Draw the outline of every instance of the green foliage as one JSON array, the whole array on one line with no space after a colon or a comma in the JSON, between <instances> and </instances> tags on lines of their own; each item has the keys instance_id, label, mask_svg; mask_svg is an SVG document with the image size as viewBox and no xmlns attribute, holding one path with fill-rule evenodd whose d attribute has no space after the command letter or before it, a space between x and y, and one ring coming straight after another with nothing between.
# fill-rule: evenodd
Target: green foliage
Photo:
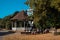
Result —
<instances>
[{"instance_id":1,"label":"green foliage","mask_svg":"<svg viewBox=\"0 0 60 40\"><path fill-rule=\"evenodd\" d=\"M39 27L38 26L39 24L42 28L44 26L45 27L49 26L52 27L58 25L56 24L60 24L60 20L59 22L60 18L60 0L27 0L26 2L28 6L29 4L30 8L32 8L34 10L33 14L34 20L33 18L35 26Z\"/></svg>"},{"instance_id":2,"label":"green foliage","mask_svg":"<svg viewBox=\"0 0 60 40\"><path fill-rule=\"evenodd\" d=\"M19 11L15 11L17 12L13 12L15 13L10 15L3 17L5 18L0 19L0 27L8 29L11 27L12 27L11 22L11 18L14 17L18 12L19 14Z\"/></svg>"}]
</instances>

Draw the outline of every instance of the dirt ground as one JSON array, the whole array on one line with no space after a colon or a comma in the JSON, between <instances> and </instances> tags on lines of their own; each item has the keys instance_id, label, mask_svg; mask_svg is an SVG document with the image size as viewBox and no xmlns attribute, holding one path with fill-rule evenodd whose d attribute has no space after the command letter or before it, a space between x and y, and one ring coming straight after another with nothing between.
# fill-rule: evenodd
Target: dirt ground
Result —
<instances>
[{"instance_id":1,"label":"dirt ground","mask_svg":"<svg viewBox=\"0 0 60 40\"><path fill-rule=\"evenodd\" d=\"M45 34L43 34L31 35L20 34L20 32L18 33L10 34L3 37L3 40L60 40L60 35L55 36L51 33Z\"/></svg>"}]
</instances>

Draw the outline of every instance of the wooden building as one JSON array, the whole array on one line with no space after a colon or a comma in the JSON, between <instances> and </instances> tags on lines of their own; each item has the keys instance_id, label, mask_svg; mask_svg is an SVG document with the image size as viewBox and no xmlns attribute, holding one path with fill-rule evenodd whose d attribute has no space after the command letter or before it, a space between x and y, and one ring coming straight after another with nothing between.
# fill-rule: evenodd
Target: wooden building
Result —
<instances>
[{"instance_id":1,"label":"wooden building","mask_svg":"<svg viewBox=\"0 0 60 40\"><path fill-rule=\"evenodd\" d=\"M20 12L15 15L15 16L11 18L12 24L12 30L21 30L21 29L25 30L26 25L28 20L27 21L28 14L27 16L27 12L23 11ZM22 27L23 27L23 28L22 29Z\"/></svg>"}]
</instances>

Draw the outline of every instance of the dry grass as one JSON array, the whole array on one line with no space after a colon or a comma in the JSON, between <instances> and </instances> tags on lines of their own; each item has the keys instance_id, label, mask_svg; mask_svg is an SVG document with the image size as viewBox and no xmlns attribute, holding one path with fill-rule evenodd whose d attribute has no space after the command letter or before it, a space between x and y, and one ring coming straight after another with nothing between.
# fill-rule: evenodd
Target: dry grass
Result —
<instances>
[{"instance_id":1,"label":"dry grass","mask_svg":"<svg viewBox=\"0 0 60 40\"><path fill-rule=\"evenodd\" d=\"M25 35L18 33L14 33L16 34L13 34L5 36L4 37L3 39L6 40L60 40L60 35L56 36L54 36L54 35L50 33L46 34L42 34L32 35Z\"/></svg>"}]
</instances>

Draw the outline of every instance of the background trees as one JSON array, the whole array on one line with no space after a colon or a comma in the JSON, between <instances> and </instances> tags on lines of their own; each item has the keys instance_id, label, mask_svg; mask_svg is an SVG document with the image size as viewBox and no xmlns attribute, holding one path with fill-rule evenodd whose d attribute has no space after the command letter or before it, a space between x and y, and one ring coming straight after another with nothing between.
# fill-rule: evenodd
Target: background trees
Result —
<instances>
[{"instance_id":1,"label":"background trees","mask_svg":"<svg viewBox=\"0 0 60 40\"><path fill-rule=\"evenodd\" d=\"M15 13L10 15L3 17L5 18L0 18L0 28L11 29L12 25L11 22L11 18L16 15L19 11L15 11L17 12L13 12Z\"/></svg>"},{"instance_id":2,"label":"background trees","mask_svg":"<svg viewBox=\"0 0 60 40\"><path fill-rule=\"evenodd\" d=\"M27 0L26 3L28 6L31 6L29 7L33 9L33 14L34 20L33 18L34 22L34 23L36 27L40 26L44 28L45 27L53 27L60 26L60 20L59 22L60 18L60 0Z\"/></svg>"}]
</instances>

